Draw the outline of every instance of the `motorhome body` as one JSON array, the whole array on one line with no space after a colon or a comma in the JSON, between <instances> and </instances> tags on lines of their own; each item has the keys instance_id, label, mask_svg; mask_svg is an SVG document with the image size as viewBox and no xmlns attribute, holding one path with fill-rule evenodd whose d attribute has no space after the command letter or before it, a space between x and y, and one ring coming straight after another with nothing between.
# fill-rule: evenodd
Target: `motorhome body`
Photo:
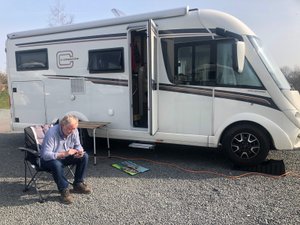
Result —
<instances>
[{"instance_id":1,"label":"motorhome body","mask_svg":"<svg viewBox=\"0 0 300 225\"><path fill-rule=\"evenodd\" d=\"M233 16L213 10L190 9L188 7L175 9L53 28L13 33L8 35L6 47L7 51L7 69L11 101L12 129L21 129L33 123L48 123L68 113L74 113L82 120L111 122L109 129L111 138L201 146L214 148L222 145L234 162L244 164L258 163L265 159L270 148L283 149L293 149L299 147L300 132L299 95L298 91L293 91L283 75L267 57L257 37L247 26ZM101 131L97 131L97 136L105 136Z\"/></svg>"}]
</instances>

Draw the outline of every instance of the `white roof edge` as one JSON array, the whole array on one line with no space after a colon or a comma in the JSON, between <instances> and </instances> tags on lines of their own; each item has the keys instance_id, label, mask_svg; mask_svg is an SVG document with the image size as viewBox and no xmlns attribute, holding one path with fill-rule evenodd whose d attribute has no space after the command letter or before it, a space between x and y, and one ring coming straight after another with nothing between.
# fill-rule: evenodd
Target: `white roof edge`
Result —
<instances>
[{"instance_id":1,"label":"white roof edge","mask_svg":"<svg viewBox=\"0 0 300 225\"><path fill-rule=\"evenodd\" d=\"M63 26L47 28L33 30L17 32L6 35L8 39L14 39L28 37L43 35L73 31L95 28L113 25L123 24L143 21L151 19L159 19L172 17L183 16L187 14L189 10L189 6L184 7L147 13L125 16L114 18L95 21L75 24Z\"/></svg>"}]
</instances>

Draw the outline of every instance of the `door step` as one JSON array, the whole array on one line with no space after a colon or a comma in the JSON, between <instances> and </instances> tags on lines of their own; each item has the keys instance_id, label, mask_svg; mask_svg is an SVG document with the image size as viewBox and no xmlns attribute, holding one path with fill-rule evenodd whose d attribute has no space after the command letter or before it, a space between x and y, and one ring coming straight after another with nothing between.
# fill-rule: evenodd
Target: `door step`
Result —
<instances>
[{"instance_id":1,"label":"door step","mask_svg":"<svg viewBox=\"0 0 300 225\"><path fill-rule=\"evenodd\" d=\"M154 149L155 145L153 144L139 143L132 143L128 145L129 147L133 148L148 149Z\"/></svg>"}]
</instances>

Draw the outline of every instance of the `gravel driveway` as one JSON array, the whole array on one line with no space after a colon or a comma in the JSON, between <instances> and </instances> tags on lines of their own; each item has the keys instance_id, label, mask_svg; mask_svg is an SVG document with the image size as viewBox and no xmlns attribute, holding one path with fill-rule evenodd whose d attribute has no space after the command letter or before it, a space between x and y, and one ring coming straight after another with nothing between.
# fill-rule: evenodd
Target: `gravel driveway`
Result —
<instances>
[{"instance_id":1,"label":"gravel driveway","mask_svg":"<svg viewBox=\"0 0 300 225\"><path fill-rule=\"evenodd\" d=\"M101 151L95 167L91 156L86 180L92 187L94 192L90 195L75 195L75 202L70 205L60 204L58 192L53 192L48 201L44 203L39 203L34 191L22 193L24 178L23 154L17 150L17 146L23 146L23 133L0 132L0 151L1 157L0 182L0 224L95 224L215 224L237 224L241 225L258 224L300 224L300 164L299 160L300 152L291 151L287 152L271 152L270 158L277 159L284 159L287 171L292 171L298 174L298 178L291 176L273 178L268 176L258 175L247 176L236 179L228 177L241 175L246 172L231 170L232 166L219 151L200 150L191 147L159 146L154 150L141 150L129 149L126 142L111 141L113 158L106 158L106 151ZM133 176L127 174L112 167L112 163L124 161L128 157L131 161L150 169L149 171ZM97 146L101 147L105 146L105 142L101 140ZM47 189L55 189L55 186L51 186Z\"/></svg>"}]
</instances>

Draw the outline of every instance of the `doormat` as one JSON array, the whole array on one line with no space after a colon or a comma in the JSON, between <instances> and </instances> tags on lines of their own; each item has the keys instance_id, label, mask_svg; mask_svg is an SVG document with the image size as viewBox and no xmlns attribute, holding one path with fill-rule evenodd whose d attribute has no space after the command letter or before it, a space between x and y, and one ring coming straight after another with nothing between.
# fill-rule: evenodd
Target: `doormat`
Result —
<instances>
[{"instance_id":1,"label":"doormat","mask_svg":"<svg viewBox=\"0 0 300 225\"><path fill-rule=\"evenodd\" d=\"M275 160L272 159L265 161L260 164L253 166L234 166L233 170L240 170L254 172L269 174L274 175L281 175L285 174L285 165L283 161L284 160Z\"/></svg>"},{"instance_id":2,"label":"doormat","mask_svg":"<svg viewBox=\"0 0 300 225\"><path fill-rule=\"evenodd\" d=\"M148 171L149 169L136 164L130 161L122 161L124 162L116 163L112 164L112 166L122 171L123 171L128 174L133 176L134 175Z\"/></svg>"}]
</instances>

